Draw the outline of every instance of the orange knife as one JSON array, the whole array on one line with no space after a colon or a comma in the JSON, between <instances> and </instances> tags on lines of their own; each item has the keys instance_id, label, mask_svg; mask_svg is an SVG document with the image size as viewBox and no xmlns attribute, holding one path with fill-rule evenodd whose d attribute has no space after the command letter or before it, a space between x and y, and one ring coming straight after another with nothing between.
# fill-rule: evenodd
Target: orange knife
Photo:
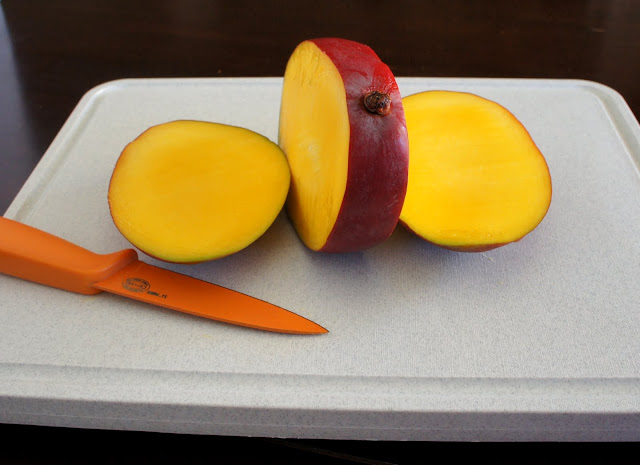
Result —
<instances>
[{"instance_id":1,"label":"orange knife","mask_svg":"<svg viewBox=\"0 0 640 465\"><path fill-rule=\"evenodd\" d=\"M34 282L82 294L95 294L105 291L163 307L227 323L263 330L294 334L319 334L329 332L324 328L301 316L277 306L241 293L194 278L147 264L139 260L136 250L128 249L109 254L97 254L53 235L0 216L0 272Z\"/></svg>"}]
</instances>

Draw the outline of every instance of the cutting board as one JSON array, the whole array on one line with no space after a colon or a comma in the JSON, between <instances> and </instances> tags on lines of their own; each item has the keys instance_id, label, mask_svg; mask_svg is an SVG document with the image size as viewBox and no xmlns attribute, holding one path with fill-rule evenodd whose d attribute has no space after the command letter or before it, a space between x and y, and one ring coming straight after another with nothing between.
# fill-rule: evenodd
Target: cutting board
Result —
<instances>
[{"instance_id":1,"label":"cutting board","mask_svg":"<svg viewBox=\"0 0 640 465\"><path fill-rule=\"evenodd\" d=\"M459 253L434 247L399 227L385 243L358 254L322 254L306 250L283 213L264 236L245 250L217 261L195 265L168 265L141 254L144 261L241 291L299 313L326 327L331 333L315 337L274 334L209 321L106 294L82 296L0 275L0 422L183 433L335 439L410 440L640 440L640 127L622 97L610 88L590 81L562 80L398 78L402 95L433 89L471 92L502 104L523 123L546 158L554 184L551 208L539 227L517 243L482 253ZM282 78L223 78L219 79L136 79L108 82L89 91L78 104L5 215L103 254L130 247L114 226L108 213L107 189L111 171L123 147L151 125L178 119L215 121L249 128L276 141Z\"/></svg>"}]
</instances>

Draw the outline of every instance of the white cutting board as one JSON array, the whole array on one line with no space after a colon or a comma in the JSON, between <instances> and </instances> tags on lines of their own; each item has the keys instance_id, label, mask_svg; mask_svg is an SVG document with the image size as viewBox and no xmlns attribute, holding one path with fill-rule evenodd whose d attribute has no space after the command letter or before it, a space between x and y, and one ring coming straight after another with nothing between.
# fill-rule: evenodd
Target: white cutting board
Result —
<instances>
[{"instance_id":1,"label":"white cutting board","mask_svg":"<svg viewBox=\"0 0 640 465\"><path fill-rule=\"evenodd\" d=\"M640 127L622 98L610 88L589 81L398 78L402 95L436 88L472 92L503 104L524 124L547 160L554 184L551 208L539 227L519 242L484 253L468 254L437 249L399 228L386 243L361 253L330 255L305 250L284 214L255 244L230 257L198 265L169 265L141 255L142 260L235 289L299 313L331 331L323 336L294 336L270 333L217 323L110 295L81 296L0 275L0 422L191 433L355 439L462 440L640 440ZM178 119L202 119L246 127L277 141L281 78L120 80L101 85L84 96L5 215L103 254L130 247L114 226L108 213L107 188L112 168L124 146L151 125Z\"/></svg>"}]
</instances>

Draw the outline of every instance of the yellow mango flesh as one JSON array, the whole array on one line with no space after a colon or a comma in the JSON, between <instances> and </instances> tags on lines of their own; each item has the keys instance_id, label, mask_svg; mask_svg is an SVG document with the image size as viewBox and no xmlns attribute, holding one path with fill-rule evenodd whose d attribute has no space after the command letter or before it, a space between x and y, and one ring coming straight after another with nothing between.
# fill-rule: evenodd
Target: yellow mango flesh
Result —
<instances>
[{"instance_id":1,"label":"yellow mango flesh","mask_svg":"<svg viewBox=\"0 0 640 465\"><path fill-rule=\"evenodd\" d=\"M408 189L400 220L418 235L436 244L462 249L509 243L521 238L535 228L547 213L551 199L551 181L545 160L526 130L507 109L493 102L472 94L442 91L431 91L404 97L403 102L407 123L410 156Z\"/></svg>"},{"instance_id":2,"label":"yellow mango flesh","mask_svg":"<svg viewBox=\"0 0 640 465\"><path fill-rule=\"evenodd\" d=\"M331 60L312 42L304 42L294 50L286 69L282 97L279 134L279 144L286 154L291 170L291 188L287 202L288 212L300 237L311 250L319 250L325 244L338 216L346 188L350 132L345 90L342 78Z\"/></svg>"},{"instance_id":3,"label":"yellow mango flesh","mask_svg":"<svg viewBox=\"0 0 640 465\"><path fill-rule=\"evenodd\" d=\"M200 121L176 121L152 127L125 148L115 167L109 187L109 203L113 219L117 227L131 243L149 255L166 261L184 263L199 262L222 257L241 250L261 236L273 222L282 208L288 191L290 176L286 158L277 145L264 137L247 129Z\"/></svg>"}]
</instances>

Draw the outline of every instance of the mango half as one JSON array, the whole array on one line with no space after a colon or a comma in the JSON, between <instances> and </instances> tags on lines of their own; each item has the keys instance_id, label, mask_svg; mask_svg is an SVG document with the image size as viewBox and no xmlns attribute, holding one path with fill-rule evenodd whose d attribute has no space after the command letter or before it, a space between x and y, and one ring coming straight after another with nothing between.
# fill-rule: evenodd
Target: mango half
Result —
<instances>
[{"instance_id":1,"label":"mango half","mask_svg":"<svg viewBox=\"0 0 640 465\"><path fill-rule=\"evenodd\" d=\"M519 240L536 228L548 211L552 196L552 187L550 173L544 157L523 125L505 108L497 103L469 93L446 91L428 91L404 97L403 102L408 128L410 158L408 188L400 219L401 223L420 237L439 246L457 251L476 252L489 250Z\"/></svg>"},{"instance_id":2,"label":"mango half","mask_svg":"<svg viewBox=\"0 0 640 465\"><path fill-rule=\"evenodd\" d=\"M290 172L285 156L277 145L261 135L244 128L203 121L173 121L151 127L124 148L115 166L109 185L108 198L111 216L118 230L135 246L150 256L169 262L194 263L216 259L238 252L262 236L274 221L283 207L290 184Z\"/></svg>"}]
</instances>

